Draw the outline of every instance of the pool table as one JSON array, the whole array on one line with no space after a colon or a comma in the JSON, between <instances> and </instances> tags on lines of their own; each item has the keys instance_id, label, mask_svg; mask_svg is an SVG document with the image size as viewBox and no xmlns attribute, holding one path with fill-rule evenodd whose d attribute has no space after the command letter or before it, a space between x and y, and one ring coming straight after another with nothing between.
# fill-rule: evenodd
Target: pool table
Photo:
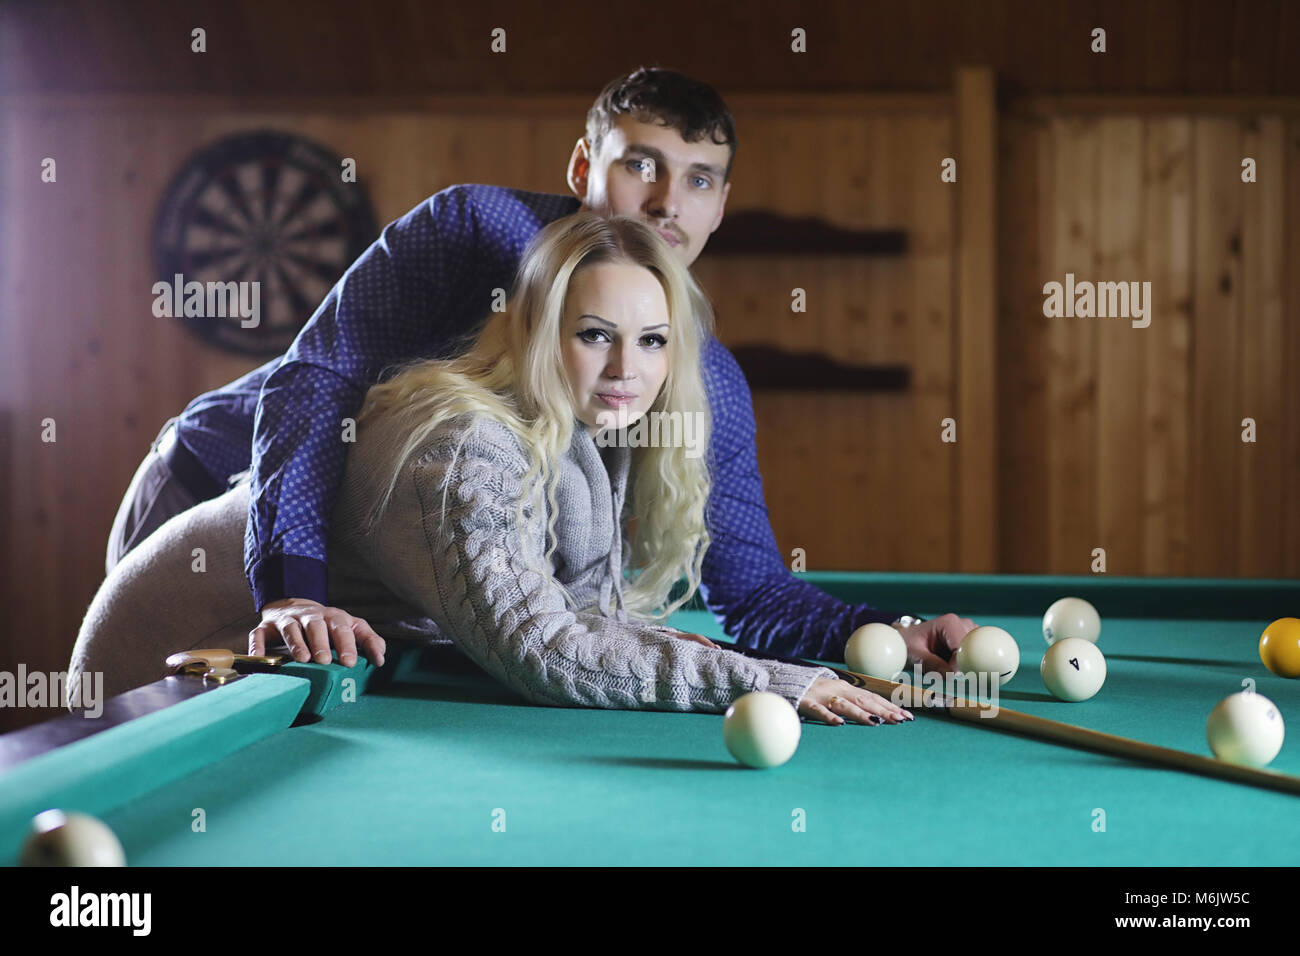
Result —
<instances>
[{"instance_id":1,"label":"pool table","mask_svg":"<svg viewBox=\"0 0 1300 956\"><path fill-rule=\"evenodd\" d=\"M768 771L743 768L723 748L720 714L534 707L481 672L452 646L391 648L391 660L354 700L335 701L321 719L295 719L309 681L285 674L254 674L21 761L0 775L0 851L10 863L35 800L95 812L116 831L134 865L625 865L763 865L870 864L903 838L911 841L910 863L926 865L1171 866L1300 864L1300 800L1292 795L1160 768L971 725L918 711L915 722L877 727L804 722L799 750L788 764ZM1021 669L1002 691L1001 706L1207 756L1204 723L1213 705L1251 679L1295 728L1271 768L1300 775L1300 682L1270 675L1257 656L1259 633L1275 617L1300 615L1300 582L809 572L807 577L832 593L928 616L950 611L1008 629L1020 644ZM1101 613L1109 679L1096 698L1080 704L1048 696L1039 677L1042 613L1054 599L1071 594L1091 600ZM697 607L675 615L675 626L726 641L712 615ZM349 669L298 664L329 681ZM136 762L128 782L113 773L128 760ZM194 832L195 808L202 808L206 829ZM50 791L32 798L36 780Z\"/></svg>"}]
</instances>

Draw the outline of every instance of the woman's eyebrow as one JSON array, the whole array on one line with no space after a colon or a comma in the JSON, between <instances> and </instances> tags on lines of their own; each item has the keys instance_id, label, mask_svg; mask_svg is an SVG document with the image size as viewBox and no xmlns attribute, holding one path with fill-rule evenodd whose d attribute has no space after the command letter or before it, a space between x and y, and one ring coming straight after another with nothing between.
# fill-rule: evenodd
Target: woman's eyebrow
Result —
<instances>
[{"instance_id":1,"label":"woman's eyebrow","mask_svg":"<svg viewBox=\"0 0 1300 956\"><path fill-rule=\"evenodd\" d=\"M612 322L594 314L588 313L584 313L578 317L579 319L588 318L598 321L612 328L617 328L616 323ZM641 331L646 331L654 329L670 327L668 323L660 323L643 327Z\"/></svg>"}]
</instances>

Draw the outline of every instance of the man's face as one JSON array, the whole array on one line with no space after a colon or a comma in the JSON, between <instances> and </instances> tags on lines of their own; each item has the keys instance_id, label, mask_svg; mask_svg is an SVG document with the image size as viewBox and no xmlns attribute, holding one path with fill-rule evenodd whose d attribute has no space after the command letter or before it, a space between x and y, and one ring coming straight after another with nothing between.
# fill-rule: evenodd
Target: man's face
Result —
<instances>
[{"instance_id":1,"label":"man's face","mask_svg":"<svg viewBox=\"0 0 1300 956\"><path fill-rule=\"evenodd\" d=\"M585 137L579 140L571 157L568 178L570 186L587 207L600 214L635 216L657 228L683 264L690 267L722 220L730 183L723 181L731 149L706 137L695 143L687 143L677 130L661 125L658 121L642 122L625 113L618 118L593 157Z\"/></svg>"},{"instance_id":2,"label":"man's face","mask_svg":"<svg viewBox=\"0 0 1300 956\"><path fill-rule=\"evenodd\" d=\"M636 264L616 262L585 266L573 275L567 292L562 321L562 357L575 402L575 414L593 435L604 427L624 427L638 421L653 405L668 374L669 312L662 286L650 271Z\"/></svg>"}]
</instances>

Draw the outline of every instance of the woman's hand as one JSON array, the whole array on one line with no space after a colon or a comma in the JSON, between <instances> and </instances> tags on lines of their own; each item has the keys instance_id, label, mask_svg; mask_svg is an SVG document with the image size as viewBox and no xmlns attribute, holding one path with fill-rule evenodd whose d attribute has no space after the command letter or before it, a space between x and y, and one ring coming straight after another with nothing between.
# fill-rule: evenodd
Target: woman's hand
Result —
<instances>
[{"instance_id":1,"label":"woman's hand","mask_svg":"<svg viewBox=\"0 0 1300 956\"><path fill-rule=\"evenodd\" d=\"M341 609L324 606L311 600L290 598L269 603L262 608L262 623L249 634L250 654L263 655L268 643L277 637L283 640L296 662L305 662L314 658L317 663L328 663L333 659L330 652L331 638L341 664L350 667L356 665L358 645L376 666L383 666L386 644L364 619L352 616Z\"/></svg>"},{"instance_id":2,"label":"woman's hand","mask_svg":"<svg viewBox=\"0 0 1300 956\"><path fill-rule=\"evenodd\" d=\"M714 649L718 649L719 645L707 638L701 635L689 632L684 632L674 628L662 625L648 625L653 629L677 639L687 640L705 645Z\"/></svg>"},{"instance_id":3,"label":"woman's hand","mask_svg":"<svg viewBox=\"0 0 1300 956\"><path fill-rule=\"evenodd\" d=\"M681 639L699 643L714 649L719 649L719 645L707 638L701 635L689 632L676 631L673 636Z\"/></svg>"},{"instance_id":4,"label":"woman's hand","mask_svg":"<svg viewBox=\"0 0 1300 956\"><path fill-rule=\"evenodd\" d=\"M884 697L855 686L837 678L820 678L813 683L799 704L798 712L801 717L820 720L833 725L843 724L846 720L874 726L884 723L896 723L914 719L913 715Z\"/></svg>"}]
</instances>

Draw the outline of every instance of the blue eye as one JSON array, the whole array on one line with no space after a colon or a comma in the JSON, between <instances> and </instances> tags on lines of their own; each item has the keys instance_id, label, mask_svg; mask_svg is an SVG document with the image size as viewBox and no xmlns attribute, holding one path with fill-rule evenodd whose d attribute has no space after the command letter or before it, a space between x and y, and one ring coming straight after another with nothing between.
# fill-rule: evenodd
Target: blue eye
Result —
<instances>
[{"instance_id":1,"label":"blue eye","mask_svg":"<svg viewBox=\"0 0 1300 956\"><path fill-rule=\"evenodd\" d=\"M701 188L707 188L711 186L711 181L705 177L698 176L693 178L704 184Z\"/></svg>"}]
</instances>

